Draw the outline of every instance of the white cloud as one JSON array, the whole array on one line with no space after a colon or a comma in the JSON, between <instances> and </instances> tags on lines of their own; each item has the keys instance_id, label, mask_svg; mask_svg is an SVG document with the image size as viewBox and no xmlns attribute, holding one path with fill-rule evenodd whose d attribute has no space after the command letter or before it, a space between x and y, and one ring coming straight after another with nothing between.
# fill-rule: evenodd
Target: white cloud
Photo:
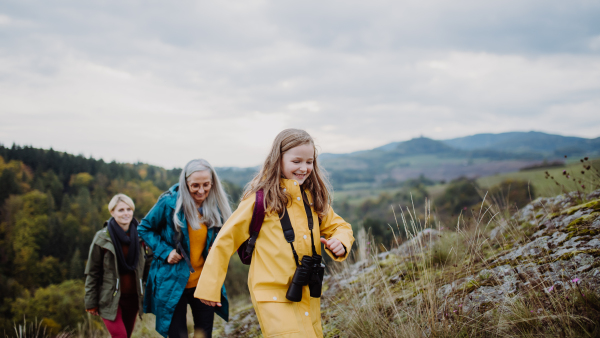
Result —
<instances>
[{"instance_id":1,"label":"white cloud","mask_svg":"<svg viewBox=\"0 0 600 338\"><path fill-rule=\"evenodd\" d=\"M600 34L589 39L589 48L594 51L600 51Z\"/></svg>"},{"instance_id":2,"label":"white cloud","mask_svg":"<svg viewBox=\"0 0 600 338\"><path fill-rule=\"evenodd\" d=\"M10 17L6 15L0 14L0 26L3 26L10 25L12 21Z\"/></svg>"},{"instance_id":3,"label":"white cloud","mask_svg":"<svg viewBox=\"0 0 600 338\"><path fill-rule=\"evenodd\" d=\"M294 111L298 111L319 112L321 109L317 101L304 101L302 102L298 102L292 103L287 106L288 109Z\"/></svg>"},{"instance_id":4,"label":"white cloud","mask_svg":"<svg viewBox=\"0 0 600 338\"><path fill-rule=\"evenodd\" d=\"M600 104L595 98L600 90L600 56L597 52L600 5L583 0L575 0L565 7L562 1L384 1L255 1L141 3L132 1L66 1L57 3L9 1L0 4L0 115L0 142L27 144L129 162L138 160L170 167L183 165L192 157L204 157L216 165L248 166L261 163L275 135L284 128L292 127L308 129L325 152L350 152L422 135L441 139L477 133L531 129L590 137L599 137L600 122L596 117ZM571 119L560 118L569 111Z\"/></svg>"}]
</instances>

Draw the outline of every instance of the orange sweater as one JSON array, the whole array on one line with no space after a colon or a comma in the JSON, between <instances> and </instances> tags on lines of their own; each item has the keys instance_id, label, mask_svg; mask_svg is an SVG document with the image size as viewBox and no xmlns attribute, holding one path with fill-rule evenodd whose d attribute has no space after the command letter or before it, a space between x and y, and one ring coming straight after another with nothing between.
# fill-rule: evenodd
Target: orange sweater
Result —
<instances>
[{"instance_id":1,"label":"orange sweater","mask_svg":"<svg viewBox=\"0 0 600 338\"><path fill-rule=\"evenodd\" d=\"M194 230L188 223L188 229L190 244L190 261L192 266L196 272L191 274L189 278L187 283L186 288L192 288L196 287L202 271L205 259L202 254L206 246L207 236L207 226L203 224L200 225L200 229Z\"/></svg>"}]
</instances>

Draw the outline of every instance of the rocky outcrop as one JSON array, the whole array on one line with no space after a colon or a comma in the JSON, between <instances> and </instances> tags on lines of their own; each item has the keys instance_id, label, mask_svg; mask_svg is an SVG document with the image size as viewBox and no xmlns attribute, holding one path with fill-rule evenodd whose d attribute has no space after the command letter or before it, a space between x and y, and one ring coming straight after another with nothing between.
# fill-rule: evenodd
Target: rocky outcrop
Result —
<instances>
[{"instance_id":1,"label":"rocky outcrop","mask_svg":"<svg viewBox=\"0 0 600 338\"><path fill-rule=\"evenodd\" d=\"M600 290L600 205L600 190L585 196L575 193L561 195L551 198L539 198L521 210L509 222L500 226L505 228L490 233L507 235L511 231L523 231L527 235L517 243L509 243L510 248L489 259L477 273L440 287L436 295L454 306L460 305L465 313L483 313L489 310L491 304L498 305L522 291L528 289L534 289L546 292L556 292L563 289L568 290L576 285L583 285L599 294Z\"/></svg>"}]
</instances>

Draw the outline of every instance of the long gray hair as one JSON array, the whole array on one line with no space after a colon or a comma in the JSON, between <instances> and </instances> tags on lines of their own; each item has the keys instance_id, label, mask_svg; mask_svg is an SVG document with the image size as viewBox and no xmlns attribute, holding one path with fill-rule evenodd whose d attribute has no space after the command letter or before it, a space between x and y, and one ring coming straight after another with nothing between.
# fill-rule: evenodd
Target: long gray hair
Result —
<instances>
[{"instance_id":1,"label":"long gray hair","mask_svg":"<svg viewBox=\"0 0 600 338\"><path fill-rule=\"evenodd\" d=\"M180 175L179 182L179 192L173 217L174 223L177 227L184 227L183 223L177 216L182 208L187 222L195 231L199 229L202 222L209 228L222 226L224 221L230 217L232 212L229 203L227 195L222 186L216 172L209 162L203 159L196 159L187 163ZM202 205L202 219L198 218L197 208L195 202L190 193L187 184L187 180L191 174L198 171L210 171L211 175L211 182L212 186L207 196Z\"/></svg>"}]
</instances>

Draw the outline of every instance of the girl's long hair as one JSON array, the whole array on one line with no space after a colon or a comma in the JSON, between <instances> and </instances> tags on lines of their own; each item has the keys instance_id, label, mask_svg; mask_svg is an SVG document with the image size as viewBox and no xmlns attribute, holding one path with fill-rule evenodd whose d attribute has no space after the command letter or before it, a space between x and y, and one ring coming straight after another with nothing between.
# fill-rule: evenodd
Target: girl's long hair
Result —
<instances>
[{"instance_id":1,"label":"girl's long hair","mask_svg":"<svg viewBox=\"0 0 600 338\"><path fill-rule=\"evenodd\" d=\"M232 212L229 203L227 195L222 186L216 172L209 162L203 159L197 159L188 162L182 171L179 178L179 192L173 217L174 224L176 225L176 230L184 225L177 215L182 208L187 222L194 230L200 229L200 224L204 223L208 228L215 227L221 227L226 220L230 217ZM199 219L196 205L189 191L187 184L187 180L191 174L198 171L210 171L211 175L211 182L212 186L205 200L203 201L202 208L203 215Z\"/></svg>"},{"instance_id":2,"label":"girl's long hair","mask_svg":"<svg viewBox=\"0 0 600 338\"><path fill-rule=\"evenodd\" d=\"M266 209L267 212L271 212L282 213L289 203L290 197L288 193L284 193L280 186L280 179L282 176L282 162L283 154L289 150L295 147L306 144L311 144L314 149L314 156L313 169L302 185L302 189L307 189L310 193L313 199L313 206L316 213L322 218L325 216L332 201L331 195L332 189L325 172L318 166L318 154L312 138L306 131L297 129L286 129L279 133L273 142L271 150L258 174L246 185L243 197L244 199L250 196L258 190L263 189Z\"/></svg>"}]
</instances>

